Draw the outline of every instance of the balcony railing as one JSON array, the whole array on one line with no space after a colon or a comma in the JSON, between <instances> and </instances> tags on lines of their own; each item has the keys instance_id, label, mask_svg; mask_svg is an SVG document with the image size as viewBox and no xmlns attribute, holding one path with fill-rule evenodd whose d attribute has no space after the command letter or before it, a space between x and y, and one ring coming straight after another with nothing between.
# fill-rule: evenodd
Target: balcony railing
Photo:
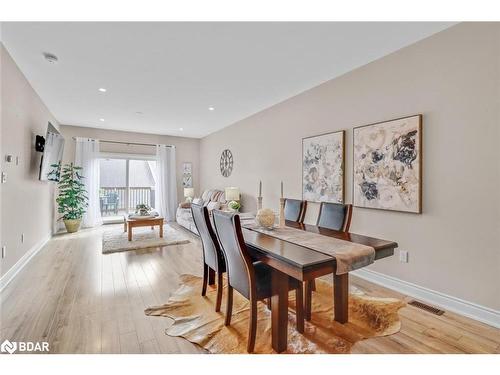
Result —
<instances>
[{"instance_id":1,"label":"balcony railing","mask_svg":"<svg viewBox=\"0 0 500 375\"><path fill-rule=\"evenodd\" d=\"M100 206L102 215L109 215L134 211L136 206L139 204L145 204L151 207L155 207L154 194L154 188L150 187L100 187Z\"/></svg>"}]
</instances>

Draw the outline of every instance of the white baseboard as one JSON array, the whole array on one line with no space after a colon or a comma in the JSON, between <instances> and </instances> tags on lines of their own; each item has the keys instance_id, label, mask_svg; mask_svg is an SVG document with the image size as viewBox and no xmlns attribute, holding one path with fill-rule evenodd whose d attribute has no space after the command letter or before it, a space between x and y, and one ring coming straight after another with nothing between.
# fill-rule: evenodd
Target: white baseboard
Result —
<instances>
[{"instance_id":1,"label":"white baseboard","mask_svg":"<svg viewBox=\"0 0 500 375\"><path fill-rule=\"evenodd\" d=\"M34 256L39 252L52 237L52 232L51 234L46 235L43 239L39 241L34 245L11 267L0 279L0 292L7 286L22 269L31 259Z\"/></svg>"},{"instance_id":2,"label":"white baseboard","mask_svg":"<svg viewBox=\"0 0 500 375\"><path fill-rule=\"evenodd\" d=\"M422 301L470 318L487 324L500 329L500 312L487 307L483 306L451 296L408 282L367 269L362 269L352 272L352 274L366 280L409 296Z\"/></svg>"}]
</instances>

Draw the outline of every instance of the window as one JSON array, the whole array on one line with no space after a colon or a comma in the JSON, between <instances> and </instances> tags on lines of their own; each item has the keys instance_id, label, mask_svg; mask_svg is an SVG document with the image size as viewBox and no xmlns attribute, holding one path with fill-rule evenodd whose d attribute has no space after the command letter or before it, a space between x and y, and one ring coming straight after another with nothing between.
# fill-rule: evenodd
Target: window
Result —
<instances>
[{"instance_id":1,"label":"window","mask_svg":"<svg viewBox=\"0 0 500 375\"><path fill-rule=\"evenodd\" d=\"M100 160L100 203L101 213L104 221L111 221L121 219L124 214L134 211L138 204L145 204L151 207L155 206L154 196L155 174L156 162L147 157L141 158L140 156L124 157L117 154L104 158Z\"/></svg>"}]
</instances>

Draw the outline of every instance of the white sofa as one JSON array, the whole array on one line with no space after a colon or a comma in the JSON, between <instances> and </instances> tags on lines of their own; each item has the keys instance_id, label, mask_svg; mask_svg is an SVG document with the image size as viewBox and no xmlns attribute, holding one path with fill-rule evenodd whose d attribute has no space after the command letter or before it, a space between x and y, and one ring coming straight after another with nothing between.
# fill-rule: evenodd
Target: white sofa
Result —
<instances>
[{"instance_id":1,"label":"white sofa","mask_svg":"<svg viewBox=\"0 0 500 375\"><path fill-rule=\"evenodd\" d=\"M195 203L199 202L206 206L210 211L214 209L226 209L227 203L225 197L224 192L216 189L213 189L204 191L200 198L196 198L192 201ZM181 203L178 207L176 213L176 220L178 224L196 234L198 234L197 230L192 217L191 209L189 204Z\"/></svg>"}]
</instances>

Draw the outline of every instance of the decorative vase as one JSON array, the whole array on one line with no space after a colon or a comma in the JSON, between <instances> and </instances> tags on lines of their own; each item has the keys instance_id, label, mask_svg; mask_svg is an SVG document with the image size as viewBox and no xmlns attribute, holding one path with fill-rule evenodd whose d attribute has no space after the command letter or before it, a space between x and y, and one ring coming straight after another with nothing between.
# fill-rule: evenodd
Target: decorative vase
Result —
<instances>
[{"instance_id":1,"label":"decorative vase","mask_svg":"<svg viewBox=\"0 0 500 375\"><path fill-rule=\"evenodd\" d=\"M257 225L268 229L272 229L274 225L276 217L275 213L270 209L266 208L262 209L260 209L257 213L255 220L256 220Z\"/></svg>"},{"instance_id":2,"label":"decorative vase","mask_svg":"<svg viewBox=\"0 0 500 375\"><path fill-rule=\"evenodd\" d=\"M65 226L68 233L74 233L78 231L80 227L81 223L81 219L63 219Z\"/></svg>"}]
</instances>

